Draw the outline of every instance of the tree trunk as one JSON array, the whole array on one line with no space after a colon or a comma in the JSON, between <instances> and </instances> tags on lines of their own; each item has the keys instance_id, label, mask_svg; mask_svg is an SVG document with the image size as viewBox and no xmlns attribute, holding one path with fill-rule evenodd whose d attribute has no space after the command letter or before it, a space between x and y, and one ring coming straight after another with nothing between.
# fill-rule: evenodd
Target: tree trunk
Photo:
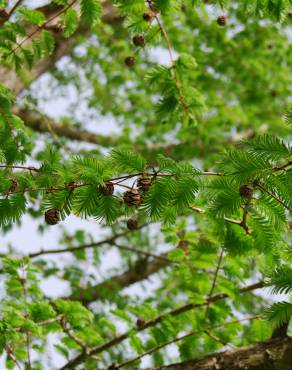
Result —
<instances>
[{"instance_id":1,"label":"tree trunk","mask_svg":"<svg viewBox=\"0 0 292 370\"><path fill-rule=\"evenodd\" d=\"M263 342L233 350L224 352L221 352L207 356L201 359L187 361L170 365L148 369L149 370L292 370L292 338L277 338L267 342Z\"/></svg>"}]
</instances>

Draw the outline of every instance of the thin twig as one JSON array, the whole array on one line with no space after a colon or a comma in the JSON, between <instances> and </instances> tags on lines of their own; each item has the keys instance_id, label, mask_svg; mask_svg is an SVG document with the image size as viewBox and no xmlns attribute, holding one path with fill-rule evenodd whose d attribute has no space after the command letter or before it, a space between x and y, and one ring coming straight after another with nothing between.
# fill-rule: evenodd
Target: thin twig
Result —
<instances>
[{"instance_id":1,"label":"thin twig","mask_svg":"<svg viewBox=\"0 0 292 370\"><path fill-rule=\"evenodd\" d=\"M208 302L206 307L205 314L205 320L208 316L210 304L210 302L209 300L212 296L213 295L216 284L219 271L223 257L224 252L224 248L222 246L220 254L216 268L212 283L211 289L209 294L207 298L207 302Z\"/></svg>"},{"instance_id":2,"label":"thin twig","mask_svg":"<svg viewBox=\"0 0 292 370\"><path fill-rule=\"evenodd\" d=\"M5 347L5 351L7 355L13 362L19 370L22 370L20 365L17 360L13 350L11 346L10 345L6 345Z\"/></svg>"},{"instance_id":3,"label":"thin twig","mask_svg":"<svg viewBox=\"0 0 292 370\"><path fill-rule=\"evenodd\" d=\"M14 165L0 165L0 168L15 169L19 169L32 171L36 171L37 172L41 170L37 168L32 166L28 166Z\"/></svg>"},{"instance_id":4,"label":"thin twig","mask_svg":"<svg viewBox=\"0 0 292 370\"><path fill-rule=\"evenodd\" d=\"M64 316L60 321L60 325L61 325L64 332L69 337L83 349L83 351L87 352L88 350L86 343L84 342L74 334L74 332L67 326L67 322L65 321Z\"/></svg>"},{"instance_id":5,"label":"thin twig","mask_svg":"<svg viewBox=\"0 0 292 370\"><path fill-rule=\"evenodd\" d=\"M28 254L27 257L31 258L35 258L41 256L41 255L54 254L59 254L63 253L74 252L87 249L99 247L103 245L104 244L108 244L112 245L117 238L122 237L130 233L132 231L128 230L127 230L112 236L109 238L102 240L98 242L87 244L69 248L58 249L54 249L40 250L40 251ZM140 229L146 226L146 224L142 224L139 228Z\"/></svg>"},{"instance_id":6,"label":"thin twig","mask_svg":"<svg viewBox=\"0 0 292 370\"><path fill-rule=\"evenodd\" d=\"M269 190L264 187L263 186L261 183L257 183L257 185L255 185L261 189L261 190L265 192L273 198L279 203L286 209L290 212L292 212L292 208L291 208L288 206L280 199L275 195L269 191Z\"/></svg>"},{"instance_id":7,"label":"thin twig","mask_svg":"<svg viewBox=\"0 0 292 370\"><path fill-rule=\"evenodd\" d=\"M9 13L7 20L9 20L18 7L22 4L23 0L20 0L16 1L15 5L12 7Z\"/></svg>"},{"instance_id":8,"label":"thin twig","mask_svg":"<svg viewBox=\"0 0 292 370\"><path fill-rule=\"evenodd\" d=\"M230 343L226 342L206 329L206 330L203 332L207 335L212 339L217 342L221 344L223 346L228 346L234 348L236 348L236 346Z\"/></svg>"},{"instance_id":9,"label":"thin twig","mask_svg":"<svg viewBox=\"0 0 292 370\"><path fill-rule=\"evenodd\" d=\"M166 257L161 255L153 254L153 253L137 249L133 247L126 246L120 245L114 242L111 244L119 249L123 250L127 250L138 254L144 255L148 257L152 257L153 258L158 259L174 264L175 262Z\"/></svg>"}]
</instances>

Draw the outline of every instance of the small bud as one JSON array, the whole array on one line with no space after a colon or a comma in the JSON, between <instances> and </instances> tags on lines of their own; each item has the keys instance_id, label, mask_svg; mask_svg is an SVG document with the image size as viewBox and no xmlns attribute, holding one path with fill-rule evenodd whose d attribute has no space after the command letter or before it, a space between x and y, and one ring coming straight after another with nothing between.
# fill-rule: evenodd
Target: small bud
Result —
<instances>
[{"instance_id":1,"label":"small bud","mask_svg":"<svg viewBox=\"0 0 292 370\"><path fill-rule=\"evenodd\" d=\"M130 67L134 66L135 62L135 57L133 56L129 56L125 58L125 61L124 61L127 66Z\"/></svg>"},{"instance_id":2,"label":"small bud","mask_svg":"<svg viewBox=\"0 0 292 370\"><path fill-rule=\"evenodd\" d=\"M47 25L45 28L50 31L55 32L60 32L64 31L64 29L63 25L59 24L58 22L57 24Z\"/></svg>"},{"instance_id":3,"label":"small bud","mask_svg":"<svg viewBox=\"0 0 292 370\"><path fill-rule=\"evenodd\" d=\"M67 185L66 183L66 188L69 190L74 190L76 186L76 183L73 181L69 182Z\"/></svg>"},{"instance_id":4,"label":"small bud","mask_svg":"<svg viewBox=\"0 0 292 370\"><path fill-rule=\"evenodd\" d=\"M148 22L151 22L153 20L154 16L154 14L152 12L148 12L143 14L143 19Z\"/></svg>"},{"instance_id":5,"label":"small bud","mask_svg":"<svg viewBox=\"0 0 292 370\"><path fill-rule=\"evenodd\" d=\"M189 242L187 240L183 239L182 239L179 241L178 248L183 250L185 254L189 254Z\"/></svg>"},{"instance_id":6,"label":"small bud","mask_svg":"<svg viewBox=\"0 0 292 370\"><path fill-rule=\"evenodd\" d=\"M145 319L143 317L139 317L136 322L136 325L138 329L140 329L144 328L144 327L146 323Z\"/></svg>"},{"instance_id":7,"label":"small bud","mask_svg":"<svg viewBox=\"0 0 292 370\"><path fill-rule=\"evenodd\" d=\"M239 190L240 196L248 199L251 199L253 195L253 188L249 185L244 184L244 185L241 186Z\"/></svg>"},{"instance_id":8,"label":"small bud","mask_svg":"<svg viewBox=\"0 0 292 370\"><path fill-rule=\"evenodd\" d=\"M225 26L227 21L227 20L226 16L222 15L223 16L219 16L217 19L217 22L219 26Z\"/></svg>"},{"instance_id":9,"label":"small bud","mask_svg":"<svg viewBox=\"0 0 292 370\"><path fill-rule=\"evenodd\" d=\"M16 189L18 185L18 183L15 179L11 179L10 182L11 185L10 186L8 192L11 193L15 192Z\"/></svg>"},{"instance_id":10,"label":"small bud","mask_svg":"<svg viewBox=\"0 0 292 370\"><path fill-rule=\"evenodd\" d=\"M130 230L137 230L139 227L139 223L137 219L135 218L130 218L127 222L127 228Z\"/></svg>"}]
</instances>

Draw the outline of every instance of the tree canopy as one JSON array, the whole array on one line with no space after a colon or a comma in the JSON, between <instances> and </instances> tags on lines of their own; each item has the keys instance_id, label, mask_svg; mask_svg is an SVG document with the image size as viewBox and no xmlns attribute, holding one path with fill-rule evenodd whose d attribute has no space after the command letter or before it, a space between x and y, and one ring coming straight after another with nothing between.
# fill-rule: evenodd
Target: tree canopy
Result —
<instances>
[{"instance_id":1,"label":"tree canopy","mask_svg":"<svg viewBox=\"0 0 292 370\"><path fill-rule=\"evenodd\" d=\"M2 239L0 255L1 302L0 307L0 359L6 369L108 369L212 370L266 369L271 365L280 370L291 370L292 339L289 324L292 313L292 257L291 246L292 177L291 34L292 0L88 0L14 1L0 0L0 223ZM51 234L58 238L58 245L25 245L23 233L36 234L46 241ZM62 293L51 294L45 289L50 280L57 286L67 286Z\"/></svg>"}]
</instances>

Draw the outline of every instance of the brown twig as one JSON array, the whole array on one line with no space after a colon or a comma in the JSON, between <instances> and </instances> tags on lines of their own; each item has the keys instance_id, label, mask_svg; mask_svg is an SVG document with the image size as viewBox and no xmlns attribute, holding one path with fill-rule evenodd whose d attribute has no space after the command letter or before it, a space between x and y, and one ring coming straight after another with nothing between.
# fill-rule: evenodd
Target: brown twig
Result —
<instances>
[{"instance_id":1,"label":"brown twig","mask_svg":"<svg viewBox=\"0 0 292 370\"><path fill-rule=\"evenodd\" d=\"M7 20L9 20L18 7L22 4L23 0L20 0L16 1L15 5L12 7L9 13Z\"/></svg>"},{"instance_id":2,"label":"brown twig","mask_svg":"<svg viewBox=\"0 0 292 370\"><path fill-rule=\"evenodd\" d=\"M41 170L37 168L32 166L28 166L14 165L0 165L0 168L15 169L20 169L24 170L33 171L39 172Z\"/></svg>"},{"instance_id":3,"label":"brown twig","mask_svg":"<svg viewBox=\"0 0 292 370\"><path fill-rule=\"evenodd\" d=\"M211 289L207 298L207 304L205 312L205 320L208 316L210 304L209 300L212 296L214 292L214 290L216 286L217 279L220 267L221 267L221 263L223 258L224 253L224 249L222 246L221 250L216 268L213 279Z\"/></svg>"},{"instance_id":4,"label":"brown twig","mask_svg":"<svg viewBox=\"0 0 292 370\"><path fill-rule=\"evenodd\" d=\"M42 255L55 254L70 253L82 250L94 248L99 247L105 244L114 245L115 240L120 237L122 237L130 233L132 231L128 230L127 230L115 235L114 235L109 238L102 240L98 242L86 244L74 247L68 248L58 249L54 249L40 250L40 251L28 254L27 257L31 258L35 258L40 256ZM138 228L141 229L147 225L145 223ZM134 248L130 250L134 251Z\"/></svg>"},{"instance_id":5,"label":"brown twig","mask_svg":"<svg viewBox=\"0 0 292 370\"><path fill-rule=\"evenodd\" d=\"M288 206L280 199L274 194L267 189L260 183L259 182L255 185L258 187L263 191L269 195L273 198L279 203L286 209L290 212L292 212L292 208Z\"/></svg>"}]
</instances>

